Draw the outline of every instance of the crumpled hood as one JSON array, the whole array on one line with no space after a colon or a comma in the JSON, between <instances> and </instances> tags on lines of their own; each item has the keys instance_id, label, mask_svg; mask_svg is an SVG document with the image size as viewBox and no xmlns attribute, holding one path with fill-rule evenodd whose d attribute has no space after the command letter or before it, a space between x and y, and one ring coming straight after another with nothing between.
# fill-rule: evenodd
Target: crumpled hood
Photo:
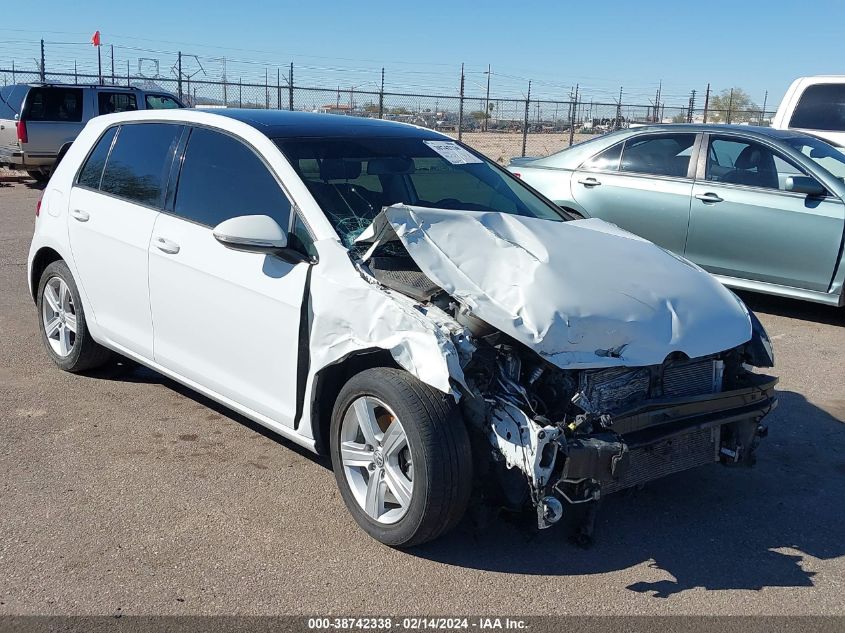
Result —
<instances>
[{"instance_id":1,"label":"crumpled hood","mask_svg":"<svg viewBox=\"0 0 845 633\"><path fill-rule=\"evenodd\" d=\"M481 319L520 342L561 368L652 365L662 363L668 354L680 351L693 358L730 349L751 339L752 327L746 307L728 290L700 268L616 226L597 219L557 222L493 212L458 211L396 205L384 209L357 241L379 243L399 238L422 272Z\"/></svg>"}]
</instances>

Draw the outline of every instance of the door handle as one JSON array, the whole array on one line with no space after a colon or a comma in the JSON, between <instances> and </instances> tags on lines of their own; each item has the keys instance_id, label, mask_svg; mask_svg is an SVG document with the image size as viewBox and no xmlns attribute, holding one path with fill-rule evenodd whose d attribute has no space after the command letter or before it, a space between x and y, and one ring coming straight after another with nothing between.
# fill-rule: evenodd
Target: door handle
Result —
<instances>
[{"instance_id":1,"label":"door handle","mask_svg":"<svg viewBox=\"0 0 845 633\"><path fill-rule=\"evenodd\" d=\"M588 178L579 179L578 182L586 187L593 187L601 185L600 181L593 177L586 177Z\"/></svg>"},{"instance_id":2,"label":"door handle","mask_svg":"<svg viewBox=\"0 0 845 633\"><path fill-rule=\"evenodd\" d=\"M163 252L170 254L175 254L179 252L180 246L176 243L172 241L162 237L157 237L154 242L156 247Z\"/></svg>"},{"instance_id":3,"label":"door handle","mask_svg":"<svg viewBox=\"0 0 845 633\"><path fill-rule=\"evenodd\" d=\"M723 198L711 192L706 192L708 193L696 194L695 197L705 203L717 203L723 201Z\"/></svg>"},{"instance_id":4,"label":"door handle","mask_svg":"<svg viewBox=\"0 0 845 633\"><path fill-rule=\"evenodd\" d=\"M73 209L71 212L71 216L75 219L81 222L87 222L90 218L90 214L86 211L79 209Z\"/></svg>"}]
</instances>

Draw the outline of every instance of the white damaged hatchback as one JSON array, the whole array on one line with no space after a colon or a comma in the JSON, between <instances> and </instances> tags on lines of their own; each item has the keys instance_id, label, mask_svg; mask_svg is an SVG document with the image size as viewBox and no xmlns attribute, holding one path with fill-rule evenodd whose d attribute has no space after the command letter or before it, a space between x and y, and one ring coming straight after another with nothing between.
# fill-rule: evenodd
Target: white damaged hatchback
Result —
<instances>
[{"instance_id":1,"label":"white damaged hatchback","mask_svg":"<svg viewBox=\"0 0 845 633\"><path fill-rule=\"evenodd\" d=\"M735 295L691 263L601 220L574 220L513 176L465 146L431 130L377 120L293 112L228 110L211 112L182 110L113 114L91 120L58 167L41 200L27 269L46 351L59 367L73 373L93 369L117 353L157 370L313 451L330 454L340 493L354 519L366 532L386 544L404 548L434 539L456 525L470 505L533 510L542 529L570 515L579 542L590 542L598 501L608 494L707 463L752 464L764 417L776 404L775 379L757 371L774 363L770 342L760 323Z\"/></svg>"}]
</instances>

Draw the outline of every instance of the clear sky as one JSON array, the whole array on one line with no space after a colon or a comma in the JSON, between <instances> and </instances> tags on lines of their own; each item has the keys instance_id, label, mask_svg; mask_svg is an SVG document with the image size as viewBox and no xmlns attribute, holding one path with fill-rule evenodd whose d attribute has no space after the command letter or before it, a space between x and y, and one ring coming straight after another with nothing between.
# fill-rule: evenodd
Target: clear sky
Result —
<instances>
[{"instance_id":1,"label":"clear sky","mask_svg":"<svg viewBox=\"0 0 845 633\"><path fill-rule=\"evenodd\" d=\"M114 44L117 69L150 72L156 59L162 75L169 73L177 49L200 56L198 61L186 59L188 71L217 80L225 69L229 77L258 78L295 63L296 81L314 85L375 87L385 66L387 88L457 93L461 62L467 65L467 93L483 94L488 63L492 68L492 92L502 97L523 95L528 79L534 79L533 96L563 99L576 82L586 98L611 99L623 85L626 99L648 103L662 80L664 104L684 104L692 88L701 96L708 81L716 91L734 86L743 87L759 105L768 90L768 106L774 108L794 77L813 74L845 74L845 0L814 0L803 2L737 0L604 2L558 2L401 0L258 2L251 0L221 3L209 1L145 0L141 2L78 2L39 0L35 6L13 12L0 25L0 66L34 66L40 37L47 40L47 68L96 67L96 55L87 41L98 28L104 45Z\"/></svg>"}]
</instances>

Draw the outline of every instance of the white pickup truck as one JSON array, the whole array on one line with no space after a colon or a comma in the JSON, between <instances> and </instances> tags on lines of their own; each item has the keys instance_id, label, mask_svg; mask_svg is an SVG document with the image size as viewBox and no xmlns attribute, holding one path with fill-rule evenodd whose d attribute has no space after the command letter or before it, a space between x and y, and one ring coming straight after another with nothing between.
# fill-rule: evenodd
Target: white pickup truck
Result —
<instances>
[{"instance_id":1,"label":"white pickup truck","mask_svg":"<svg viewBox=\"0 0 845 633\"><path fill-rule=\"evenodd\" d=\"M821 76L803 77L794 80L782 100L772 123L772 127L779 129L794 129L803 131L824 139L837 146L845 146L845 75L819 75Z\"/></svg>"}]
</instances>

